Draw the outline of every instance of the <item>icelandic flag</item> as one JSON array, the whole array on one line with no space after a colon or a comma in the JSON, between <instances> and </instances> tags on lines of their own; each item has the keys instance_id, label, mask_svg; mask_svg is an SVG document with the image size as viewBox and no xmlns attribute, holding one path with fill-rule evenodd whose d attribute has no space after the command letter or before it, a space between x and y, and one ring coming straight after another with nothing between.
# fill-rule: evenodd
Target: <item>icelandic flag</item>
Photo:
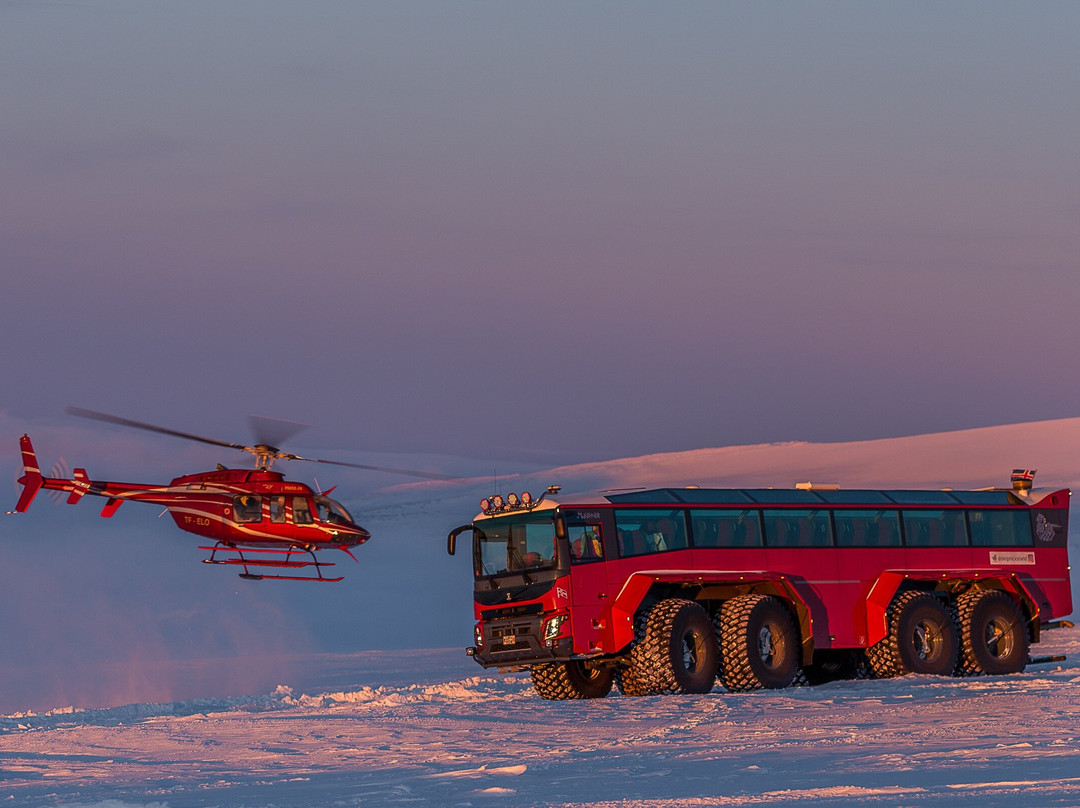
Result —
<instances>
[{"instance_id":1,"label":"icelandic flag","mask_svg":"<svg viewBox=\"0 0 1080 808\"><path fill-rule=\"evenodd\" d=\"M1033 481L1037 470L1031 469L1013 469L1011 477L1012 484L1021 483L1026 483L1030 485Z\"/></svg>"}]
</instances>

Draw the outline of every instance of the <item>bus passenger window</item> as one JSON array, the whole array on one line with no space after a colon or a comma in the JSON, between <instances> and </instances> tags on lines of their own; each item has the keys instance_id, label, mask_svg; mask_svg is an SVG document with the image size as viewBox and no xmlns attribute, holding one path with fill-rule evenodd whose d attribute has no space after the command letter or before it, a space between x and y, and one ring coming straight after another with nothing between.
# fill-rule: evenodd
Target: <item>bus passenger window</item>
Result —
<instances>
[{"instance_id":1,"label":"bus passenger window","mask_svg":"<svg viewBox=\"0 0 1080 808\"><path fill-rule=\"evenodd\" d=\"M906 545L923 547L964 546L968 544L966 525L963 510L915 510L903 510L902 515Z\"/></svg>"},{"instance_id":2,"label":"bus passenger window","mask_svg":"<svg viewBox=\"0 0 1080 808\"><path fill-rule=\"evenodd\" d=\"M693 542L695 547L761 547L762 541L759 518L756 510L729 509L717 510L696 509L689 512L693 529Z\"/></svg>"},{"instance_id":3,"label":"bus passenger window","mask_svg":"<svg viewBox=\"0 0 1080 808\"><path fill-rule=\"evenodd\" d=\"M900 546L899 512L889 510L855 510L837 509L834 513L837 543L841 546L864 547L877 547Z\"/></svg>"},{"instance_id":4,"label":"bus passenger window","mask_svg":"<svg viewBox=\"0 0 1080 808\"><path fill-rule=\"evenodd\" d=\"M655 553L688 548L688 543L684 511L680 509L642 509L640 510L617 510L615 514L618 535L620 556L628 556Z\"/></svg>"},{"instance_id":5,"label":"bus passenger window","mask_svg":"<svg viewBox=\"0 0 1080 808\"><path fill-rule=\"evenodd\" d=\"M1008 510L989 510L983 511L973 510L968 512L968 517L972 544L976 546L1030 546L1033 544L1030 517L1026 511Z\"/></svg>"},{"instance_id":6,"label":"bus passenger window","mask_svg":"<svg viewBox=\"0 0 1080 808\"><path fill-rule=\"evenodd\" d=\"M766 533L766 542L768 546L779 547L831 547L833 542L828 510L778 509L767 509L763 511Z\"/></svg>"}]
</instances>

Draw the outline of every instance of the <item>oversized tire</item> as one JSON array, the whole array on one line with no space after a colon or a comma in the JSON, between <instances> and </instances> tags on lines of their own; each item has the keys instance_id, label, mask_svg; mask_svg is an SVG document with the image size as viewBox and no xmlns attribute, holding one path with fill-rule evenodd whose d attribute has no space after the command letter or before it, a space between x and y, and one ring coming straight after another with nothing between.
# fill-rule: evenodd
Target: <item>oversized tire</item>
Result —
<instances>
[{"instance_id":1,"label":"oversized tire","mask_svg":"<svg viewBox=\"0 0 1080 808\"><path fill-rule=\"evenodd\" d=\"M957 600L957 611L961 640L961 651L956 673L962 676L985 674L998 675L1022 672L1027 664L1030 647L1030 640L1024 615L1015 601L1005 592L994 590L979 590L971 589Z\"/></svg>"},{"instance_id":2,"label":"oversized tire","mask_svg":"<svg viewBox=\"0 0 1080 808\"><path fill-rule=\"evenodd\" d=\"M602 698L608 695L612 687L614 673L612 667L586 667L581 661L571 660L566 662L547 663L533 666L531 670L532 683L538 695L547 700L556 700Z\"/></svg>"},{"instance_id":3,"label":"oversized tire","mask_svg":"<svg viewBox=\"0 0 1080 808\"><path fill-rule=\"evenodd\" d=\"M653 694L645 684L638 672L633 666L633 653L631 653L631 660L629 664L621 665L616 668L614 674L615 685L623 696L632 697L639 697ZM634 627L635 647L641 644L644 637L646 622L648 616L647 612L639 612L634 618ZM645 664L641 659L639 654L639 664Z\"/></svg>"},{"instance_id":4,"label":"oversized tire","mask_svg":"<svg viewBox=\"0 0 1080 808\"><path fill-rule=\"evenodd\" d=\"M644 696L653 694L650 691L640 680L632 666L621 666L615 669L614 678L615 684L622 696L635 697Z\"/></svg>"},{"instance_id":5,"label":"oversized tire","mask_svg":"<svg viewBox=\"0 0 1080 808\"><path fill-rule=\"evenodd\" d=\"M887 612L889 632L884 639L867 649L867 660L875 676L880 679L912 673L942 675L953 675L959 654L959 634L955 613L941 600L928 592L908 591L896 595Z\"/></svg>"},{"instance_id":6,"label":"oversized tire","mask_svg":"<svg viewBox=\"0 0 1080 808\"><path fill-rule=\"evenodd\" d=\"M779 599L769 596L751 594L734 597L724 603L721 609L719 622L721 651L720 679L727 690L734 692L770 688L784 688L792 684L799 668L800 658L800 638L792 614Z\"/></svg>"},{"instance_id":7,"label":"oversized tire","mask_svg":"<svg viewBox=\"0 0 1080 808\"><path fill-rule=\"evenodd\" d=\"M707 693L711 691L716 679L719 660L719 649L713 625L702 606L693 601L681 599L667 599L659 602L650 609L645 620L644 633L631 652L631 675L647 693Z\"/></svg>"}]
</instances>

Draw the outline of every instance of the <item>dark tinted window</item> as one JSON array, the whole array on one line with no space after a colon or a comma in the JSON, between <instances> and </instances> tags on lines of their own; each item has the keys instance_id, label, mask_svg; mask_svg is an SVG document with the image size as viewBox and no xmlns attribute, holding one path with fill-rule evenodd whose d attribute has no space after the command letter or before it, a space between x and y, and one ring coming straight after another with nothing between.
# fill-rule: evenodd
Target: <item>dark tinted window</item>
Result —
<instances>
[{"instance_id":1,"label":"dark tinted window","mask_svg":"<svg viewBox=\"0 0 1080 808\"><path fill-rule=\"evenodd\" d=\"M962 510L904 510L902 514L906 546L912 547L945 546L966 546L968 542L964 514Z\"/></svg>"},{"instance_id":2,"label":"dark tinted window","mask_svg":"<svg viewBox=\"0 0 1080 808\"><path fill-rule=\"evenodd\" d=\"M974 546L1031 546L1033 542L1029 512L1025 511L1007 510L973 510L968 512L971 540Z\"/></svg>"},{"instance_id":3,"label":"dark tinted window","mask_svg":"<svg viewBox=\"0 0 1080 808\"><path fill-rule=\"evenodd\" d=\"M759 514L757 510L728 509L720 510L702 510L692 509L689 514L693 532L694 547L742 547L761 546L762 542Z\"/></svg>"},{"instance_id":4,"label":"dark tinted window","mask_svg":"<svg viewBox=\"0 0 1080 808\"><path fill-rule=\"evenodd\" d=\"M743 491L734 489L679 489L676 493L680 499L689 504L732 504L751 503L752 501Z\"/></svg>"},{"instance_id":5,"label":"dark tinted window","mask_svg":"<svg viewBox=\"0 0 1080 808\"><path fill-rule=\"evenodd\" d=\"M909 491L888 491L887 495L898 504L938 504L947 505L956 504L957 500L948 491L907 490Z\"/></svg>"},{"instance_id":6,"label":"dark tinted window","mask_svg":"<svg viewBox=\"0 0 1080 808\"><path fill-rule=\"evenodd\" d=\"M764 509L763 514L766 542L769 547L823 547L832 545L832 536L830 526L829 514L828 510L776 509Z\"/></svg>"},{"instance_id":7,"label":"dark tinted window","mask_svg":"<svg viewBox=\"0 0 1080 808\"><path fill-rule=\"evenodd\" d=\"M877 547L898 546L902 545L901 538L899 512L895 510L849 510L842 509L834 511L834 520L837 546L866 547Z\"/></svg>"},{"instance_id":8,"label":"dark tinted window","mask_svg":"<svg viewBox=\"0 0 1080 808\"><path fill-rule=\"evenodd\" d=\"M810 490L798 489L750 489L745 492L757 502L767 504L803 504L820 505L823 501L816 493Z\"/></svg>"},{"instance_id":9,"label":"dark tinted window","mask_svg":"<svg viewBox=\"0 0 1080 808\"><path fill-rule=\"evenodd\" d=\"M607 499L614 503L664 503L680 501L670 489L654 489L643 491L634 491L618 493L612 492L606 495Z\"/></svg>"},{"instance_id":10,"label":"dark tinted window","mask_svg":"<svg viewBox=\"0 0 1080 808\"><path fill-rule=\"evenodd\" d=\"M872 490L833 490L821 489L814 492L825 502L833 504L889 504L893 502L883 492Z\"/></svg>"},{"instance_id":11,"label":"dark tinted window","mask_svg":"<svg viewBox=\"0 0 1080 808\"><path fill-rule=\"evenodd\" d=\"M615 511L616 525L620 555L624 557L686 548L688 544L684 513L681 509L629 509Z\"/></svg>"},{"instance_id":12,"label":"dark tinted window","mask_svg":"<svg viewBox=\"0 0 1080 808\"><path fill-rule=\"evenodd\" d=\"M950 492L954 498L964 504L969 505L987 506L992 505L1008 505L1012 504L1009 492L1004 490L984 491L968 491L959 490Z\"/></svg>"}]
</instances>

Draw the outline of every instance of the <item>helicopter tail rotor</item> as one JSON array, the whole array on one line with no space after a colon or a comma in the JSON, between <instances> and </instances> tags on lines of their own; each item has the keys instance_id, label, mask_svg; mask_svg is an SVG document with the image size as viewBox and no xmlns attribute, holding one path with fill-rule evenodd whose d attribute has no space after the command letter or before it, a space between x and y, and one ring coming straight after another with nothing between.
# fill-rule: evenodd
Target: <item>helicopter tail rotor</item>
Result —
<instances>
[{"instance_id":1,"label":"helicopter tail rotor","mask_svg":"<svg viewBox=\"0 0 1080 808\"><path fill-rule=\"evenodd\" d=\"M57 459L50 471L50 475L55 478L66 479L71 478L72 473L65 459L61 457ZM56 489L49 489L47 493L54 503L59 504L63 503L66 498L64 491Z\"/></svg>"}]
</instances>

